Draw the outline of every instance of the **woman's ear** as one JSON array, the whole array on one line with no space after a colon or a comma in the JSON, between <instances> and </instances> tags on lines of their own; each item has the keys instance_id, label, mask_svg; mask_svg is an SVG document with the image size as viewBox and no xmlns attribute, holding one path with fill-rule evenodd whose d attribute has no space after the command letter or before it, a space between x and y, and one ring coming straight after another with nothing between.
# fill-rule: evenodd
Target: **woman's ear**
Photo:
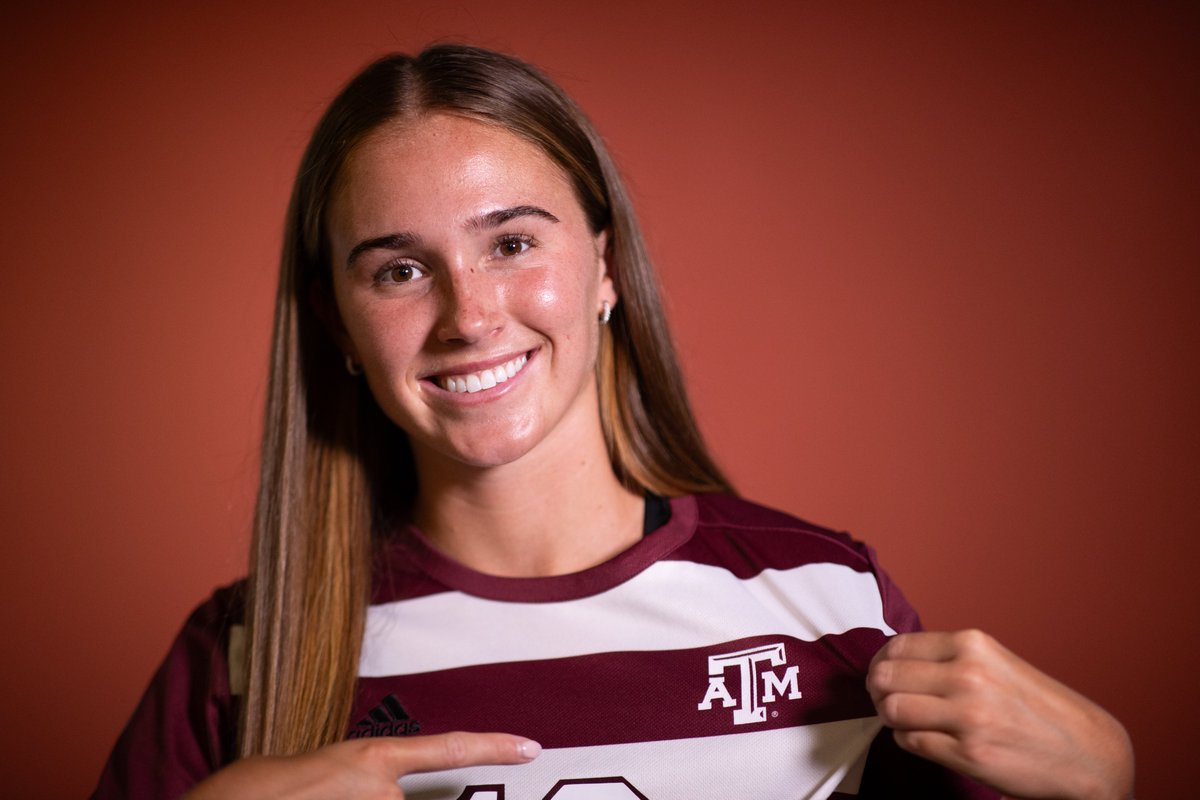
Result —
<instances>
[{"instance_id":1,"label":"woman's ear","mask_svg":"<svg viewBox=\"0 0 1200 800\"><path fill-rule=\"evenodd\" d=\"M618 295L615 278L610 269L611 257L609 246L610 240L610 229L605 229L595 236L595 250L599 277L598 286L599 291L597 301L598 305L607 302L610 308L615 308L618 300Z\"/></svg>"}]
</instances>

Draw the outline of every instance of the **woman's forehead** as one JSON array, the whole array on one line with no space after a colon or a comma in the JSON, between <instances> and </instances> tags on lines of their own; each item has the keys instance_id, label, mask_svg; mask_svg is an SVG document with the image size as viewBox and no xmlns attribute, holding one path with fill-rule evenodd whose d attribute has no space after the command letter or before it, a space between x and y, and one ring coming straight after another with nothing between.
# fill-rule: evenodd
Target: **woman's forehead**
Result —
<instances>
[{"instance_id":1,"label":"woman's forehead","mask_svg":"<svg viewBox=\"0 0 1200 800\"><path fill-rule=\"evenodd\" d=\"M539 146L498 124L455 114L433 112L414 116L406 116L388 122L370 132L351 152L342 170L347 177L362 180L367 173L379 170L390 172L389 163L401 162L408 173L421 176L442 174L458 169L476 167L488 162L491 169L507 168L525 173L532 179L549 177L567 183L566 174Z\"/></svg>"},{"instance_id":2,"label":"woman's forehead","mask_svg":"<svg viewBox=\"0 0 1200 800\"><path fill-rule=\"evenodd\" d=\"M519 205L551 206L555 216L583 216L572 185L564 171L536 145L502 127L457 115L438 113L390 121L362 139L347 158L334 189L328 221L332 233L341 228L347 233L366 233L395 224L443 224L466 219L498 208Z\"/></svg>"}]
</instances>

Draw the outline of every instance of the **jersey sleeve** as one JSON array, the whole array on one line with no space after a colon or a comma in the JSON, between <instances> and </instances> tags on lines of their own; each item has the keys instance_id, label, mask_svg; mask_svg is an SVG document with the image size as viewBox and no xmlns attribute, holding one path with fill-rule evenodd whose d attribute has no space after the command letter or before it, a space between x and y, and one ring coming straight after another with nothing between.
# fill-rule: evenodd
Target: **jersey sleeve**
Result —
<instances>
[{"instance_id":1,"label":"jersey sleeve","mask_svg":"<svg viewBox=\"0 0 1200 800\"><path fill-rule=\"evenodd\" d=\"M233 759L238 711L230 690L228 660L229 631L241 622L242 584L219 590L189 617L119 737L102 773L92 800L123 798L177 798L192 786Z\"/></svg>"},{"instance_id":2,"label":"jersey sleeve","mask_svg":"<svg viewBox=\"0 0 1200 800\"><path fill-rule=\"evenodd\" d=\"M880 594L884 619L890 627L898 633L914 632L922 630L922 624L916 611L880 564L873 548L864 545L865 553L876 579Z\"/></svg>"}]
</instances>

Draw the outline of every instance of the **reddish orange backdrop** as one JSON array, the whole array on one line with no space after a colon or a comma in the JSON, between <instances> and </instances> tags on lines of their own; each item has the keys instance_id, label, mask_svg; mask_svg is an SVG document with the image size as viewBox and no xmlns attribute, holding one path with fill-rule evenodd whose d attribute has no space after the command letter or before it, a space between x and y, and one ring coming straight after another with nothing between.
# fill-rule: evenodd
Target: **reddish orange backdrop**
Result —
<instances>
[{"instance_id":1,"label":"reddish orange backdrop","mask_svg":"<svg viewBox=\"0 0 1200 800\"><path fill-rule=\"evenodd\" d=\"M185 614L213 588L243 573L280 219L299 151L324 102L371 56L452 38L510 50L547 68L593 115L629 176L656 255L701 424L744 494L868 539L933 627L979 626L1113 710L1131 729L1139 755L1139 798L1191 794L1200 610L1188 577L1200 563L1200 240L1199 18L1193 3L1123 7L1049 3L734 3L575 2L352 2L204 3L172 11L52 2L4 20L0 135L0 404L5 642L2 687L4 796L78 797L90 790L106 753Z\"/></svg>"}]
</instances>

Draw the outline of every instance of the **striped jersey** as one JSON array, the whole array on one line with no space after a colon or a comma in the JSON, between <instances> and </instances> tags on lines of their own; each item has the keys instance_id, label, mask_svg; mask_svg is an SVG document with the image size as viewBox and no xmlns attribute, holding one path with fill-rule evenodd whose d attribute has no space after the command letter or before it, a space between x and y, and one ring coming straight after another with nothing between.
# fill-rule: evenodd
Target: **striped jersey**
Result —
<instances>
[{"instance_id":1,"label":"striped jersey","mask_svg":"<svg viewBox=\"0 0 1200 800\"><path fill-rule=\"evenodd\" d=\"M731 496L699 495L671 499L669 520L612 560L576 574L536 578L506 578L479 573L442 555L413 527L394 537L378 555L348 737L417 735L462 730L511 732L540 741L544 752L529 765L473 767L402 777L406 797L422 800L672 800L681 798L995 797L991 792L898 749L875 715L864 681L871 658L891 634L919 629L918 617L863 544L842 535ZM96 797L122 796L117 787L151 789L152 781L128 761L136 758L179 773L171 788L182 790L232 758L236 704L229 691L225 628L237 621L238 591L220 593L189 621L114 752ZM133 796L168 796L134 790Z\"/></svg>"}]
</instances>

